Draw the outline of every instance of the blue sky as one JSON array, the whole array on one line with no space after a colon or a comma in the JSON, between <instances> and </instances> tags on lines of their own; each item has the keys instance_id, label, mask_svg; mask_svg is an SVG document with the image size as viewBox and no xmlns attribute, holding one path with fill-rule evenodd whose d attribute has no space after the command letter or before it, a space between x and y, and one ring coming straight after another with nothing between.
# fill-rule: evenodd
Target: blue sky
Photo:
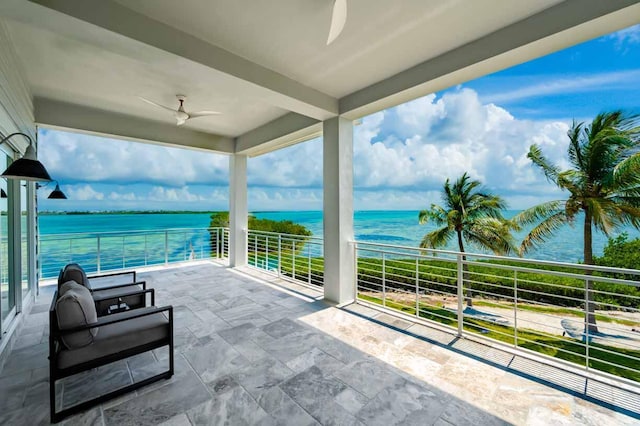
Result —
<instances>
[{"instance_id":1,"label":"blue sky","mask_svg":"<svg viewBox=\"0 0 640 426\"><path fill-rule=\"evenodd\" d=\"M598 112L620 108L640 114L640 24L627 29L366 117L354 131L354 203L356 209L421 209L439 200L439 191L446 177L455 178L466 171L507 200L512 208L518 209L561 196L525 158L531 143L539 144L548 157L562 166L566 164L567 130L572 120L588 121ZM40 210L226 210L228 206L228 160L226 156L40 129L39 140L40 158L70 198L63 201L45 199L53 186L41 189L39 205ZM322 185L321 140L317 139L248 160L249 210L318 210L322 208Z\"/></svg>"}]
</instances>

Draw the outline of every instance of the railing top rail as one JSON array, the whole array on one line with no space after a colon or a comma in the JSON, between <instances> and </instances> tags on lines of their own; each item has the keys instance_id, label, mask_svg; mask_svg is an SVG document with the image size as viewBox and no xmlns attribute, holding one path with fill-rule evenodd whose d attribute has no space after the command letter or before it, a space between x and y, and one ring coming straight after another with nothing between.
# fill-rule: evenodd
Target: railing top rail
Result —
<instances>
[{"instance_id":1,"label":"railing top rail","mask_svg":"<svg viewBox=\"0 0 640 426\"><path fill-rule=\"evenodd\" d=\"M179 232L213 230L219 229L228 230L228 228L220 227L191 227L187 228L166 228L142 230L132 230L110 231L89 232L67 233L44 234L40 234L38 238L49 240L76 238L93 238L97 236L117 236L137 234L162 233L167 232Z\"/></svg>"},{"instance_id":2,"label":"railing top rail","mask_svg":"<svg viewBox=\"0 0 640 426\"><path fill-rule=\"evenodd\" d=\"M545 275L550 275L568 278L572 278L582 280L590 280L594 282L603 283L619 284L628 285L636 287L640 287L640 283L636 281L606 277L595 275L574 273L559 271L539 269L509 265L495 264L488 264L474 261L462 260L463 264L488 267L505 270L522 272L527 273L527 272ZM638 270L635 274L640 274Z\"/></svg>"},{"instance_id":3,"label":"railing top rail","mask_svg":"<svg viewBox=\"0 0 640 426\"><path fill-rule=\"evenodd\" d=\"M437 254L444 254L454 256L463 256L492 260L507 261L528 264L532 264L544 266L552 266L566 268L573 268L587 271L615 273L634 275L640 275L639 270L610 267L572 263L520 258L467 252L461 252L449 250L433 249L378 243L359 241L352 241L355 247L369 251L371 250L360 246L382 247L404 251L404 253L393 253L400 255L408 255L425 257L426 255L405 253L408 251ZM441 259L444 260L452 260L450 259Z\"/></svg>"},{"instance_id":4,"label":"railing top rail","mask_svg":"<svg viewBox=\"0 0 640 426\"><path fill-rule=\"evenodd\" d=\"M248 234L258 234L271 235L278 236L278 235L289 238L303 239L309 241L323 242L323 237L314 236L314 235L309 236L293 234L280 233L268 231L264 231L248 229Z\"/></svg>"}]
</instances>

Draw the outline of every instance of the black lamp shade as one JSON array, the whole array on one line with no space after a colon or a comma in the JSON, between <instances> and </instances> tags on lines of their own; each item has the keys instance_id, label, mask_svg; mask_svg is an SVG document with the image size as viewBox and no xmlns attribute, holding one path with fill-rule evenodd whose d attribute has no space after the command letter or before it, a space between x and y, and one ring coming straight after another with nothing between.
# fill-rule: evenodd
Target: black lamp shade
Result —
<instances>
[{"instance_id":1,"label":"black lamp shade","mask_svg":"<svg viewBox=\"0 0 640 426\"><path fill-rule=\"evenodd\" d=\"M7 194L4 189L0 189L0 198L8 198Z\"/></svg>"},{"instance_id":2,"label":"black lamp shade","mask_svg":"<svg viewBox=\"0 0 640 426\"><path fill-rule=\"evenodd\" d=\"M40 161L22 158L11 163L2 175L3 178L7 178L31 181L51 181L52 179Z\"/></svg>"},{"instance_id":3,"label":"black lamp shade","mask_svg":"<svg viewBox=\"0 0 640 426\"><path fill-rule=\"evenodd\" d=\"M48 199L67 199L66 195L62 192L58 184L57 183L55 188L48 197Z\"/></svg>"}]
</instances>

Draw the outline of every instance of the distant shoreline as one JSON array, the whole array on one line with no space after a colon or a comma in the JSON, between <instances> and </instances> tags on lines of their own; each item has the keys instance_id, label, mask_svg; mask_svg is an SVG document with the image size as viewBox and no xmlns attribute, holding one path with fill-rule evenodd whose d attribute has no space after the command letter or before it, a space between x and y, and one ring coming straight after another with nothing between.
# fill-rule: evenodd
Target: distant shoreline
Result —
<instances>
[{"instance_id":1,"label":"distant shoreline","mask_svg":"<svg viewBox=\"0 0 640 426\"><path fill-rule=\"evenodd\" d=\"M39 211L37 215L46 216L54 216L77 215L127 215L164 214L208 214L215 213L212 211L169 211L160 210L156 211Z\"/></svg>"},{"instance_id":2,"label":"distant shoreline","mask_svg":"<svg viewBox=\"0 0 640 426\"><path fill-rule=\"evenodd\" d=\"M125 211L115 210L113 211L39 211L38 214L44 216L87 215L129 215L138 214L142 215L149 214L211 214L221 212L221 210L209 211L191 211L187 210L183 211L167 210L137 210ZM257 210L248 212L251 214L286 213L320 212L323 210ZM357 210L354 212L413 212L419 210L399 210L392 209L388 210Z\"/></svg>"}]
</instances>

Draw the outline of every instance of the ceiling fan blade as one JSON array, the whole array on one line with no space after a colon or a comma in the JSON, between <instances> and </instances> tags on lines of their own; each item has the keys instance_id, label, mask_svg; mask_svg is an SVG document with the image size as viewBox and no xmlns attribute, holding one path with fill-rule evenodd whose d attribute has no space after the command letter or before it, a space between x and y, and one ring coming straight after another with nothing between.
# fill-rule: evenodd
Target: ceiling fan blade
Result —
<instances>
[{"instance_id":1,"label":"ceiling fan blade","mask_svg":"<svg viewBox=\"0 0 640 426\"><path fill-rule=\"evenodd\" d=\"M220 112L203 110L205 111L200 111L188 113L189 114L189 118L194 118L206 116L217 115L221 114Z\"/></svg>"},{"instance_id":2,"label":"ceiling fan blade","mask_svg":"<svg viewBox=\"0 0 640 426\"><path fill-rule=\"evenodd\" d=\"M150 100L143 97L138 96L138 98L145 102L160 108L164 109L173 113L174 113L177 111L173 108L172 108L162 105Z\"/></svg>"},{"instance_id":3,"label":"ceiling fan blade","mask_svg":"<svg viewBox=\"0 0 640 426\"><path fill-rule=\"evenodd\" d=\"M330 28L327 45L331 44L341 33L345 25L347 17L347 0L335 0L334 3Z\"/></svg>"}]
</instances>

